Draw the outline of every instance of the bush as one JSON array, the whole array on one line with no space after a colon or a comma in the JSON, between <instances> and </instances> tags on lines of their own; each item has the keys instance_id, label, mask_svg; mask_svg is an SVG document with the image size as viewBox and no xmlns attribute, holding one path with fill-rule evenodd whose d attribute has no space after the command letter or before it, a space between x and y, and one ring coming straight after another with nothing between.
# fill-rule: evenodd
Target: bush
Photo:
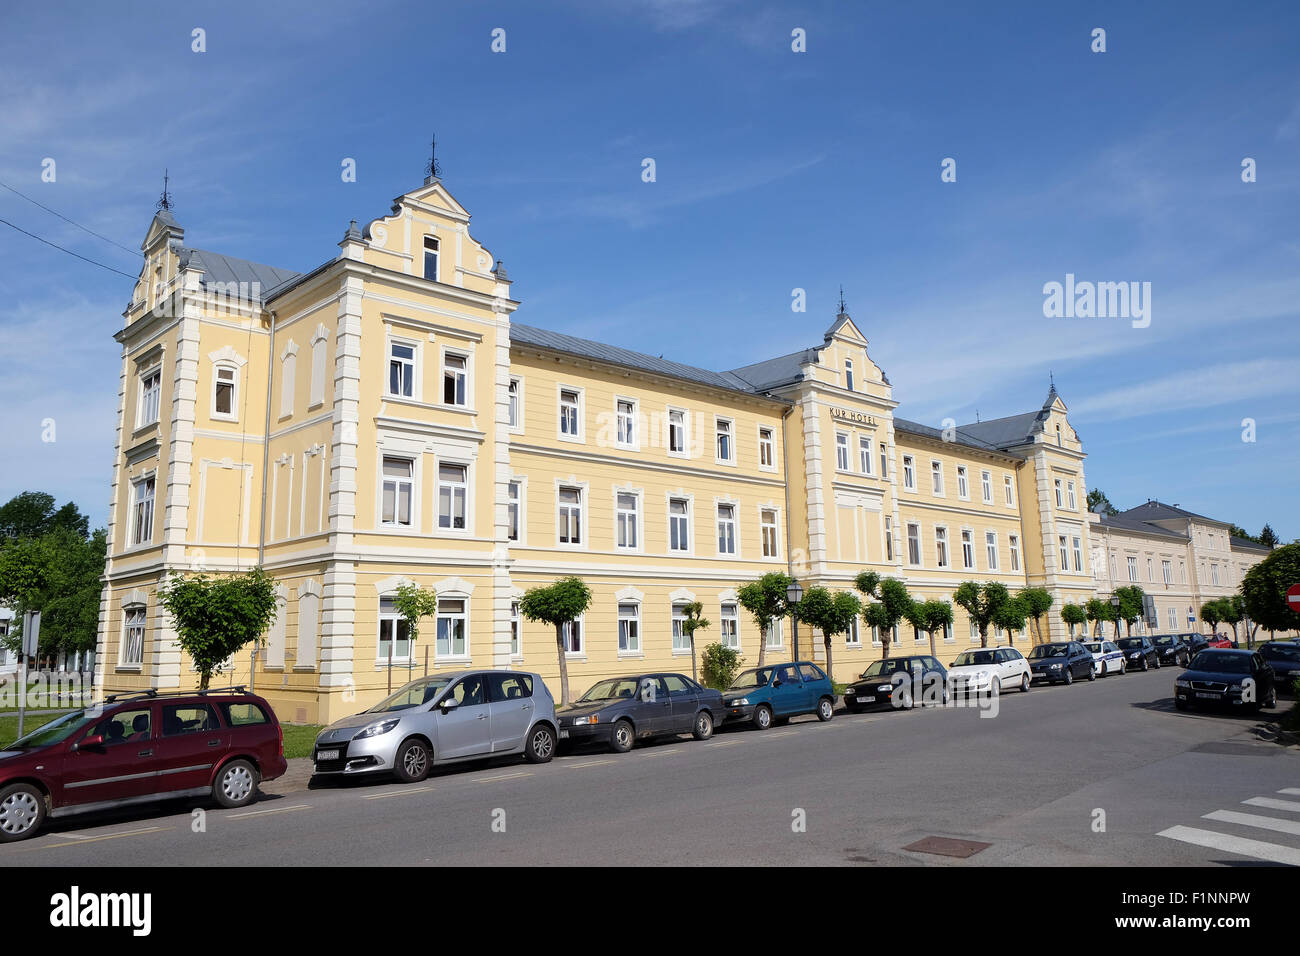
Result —
<instances>
[{"instance_id":1,"label":"bush","mask_svg":"<svg viewBox=\"0 0 1300 956\"><path fill-rule=\"evenodd\" d=\"M703 653L702 664L704 684L709 687L720 690L724 690L729 687L740 669L743 659L737 650L718 643L713 643L706 646Z\"/></svg>"}]
</instances>

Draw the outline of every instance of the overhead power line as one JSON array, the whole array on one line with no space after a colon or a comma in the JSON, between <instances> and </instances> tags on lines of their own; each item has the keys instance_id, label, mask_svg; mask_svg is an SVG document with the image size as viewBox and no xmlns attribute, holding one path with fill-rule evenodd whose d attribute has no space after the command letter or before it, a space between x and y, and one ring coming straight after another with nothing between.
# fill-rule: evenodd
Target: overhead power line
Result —
<instances>
[{"instance_id":1,"label":"overhead power line","mask_svg":"<svg viewBox=\"0 0 1300 956\"><path fill-rule=\"evenodd\" d=\"M0 186L68 223L98 238L115 246L136 257L142 257L138 250L134 250L88 228L24 194L0 180Z\"/></svg>"},{"instance_id":2,"label":"overhead power line","mask_svg":"<svg viewBox=\"0 0 1300 956\"><path fill-rule=\"evenodd\" d=\"M138 276L125 273L117 269L81 255L23 229L4 219L0 219L0 223L5 225L27 236L86 262L94 265L132 280L137 280Z\"/></svg>"}]
</instances>

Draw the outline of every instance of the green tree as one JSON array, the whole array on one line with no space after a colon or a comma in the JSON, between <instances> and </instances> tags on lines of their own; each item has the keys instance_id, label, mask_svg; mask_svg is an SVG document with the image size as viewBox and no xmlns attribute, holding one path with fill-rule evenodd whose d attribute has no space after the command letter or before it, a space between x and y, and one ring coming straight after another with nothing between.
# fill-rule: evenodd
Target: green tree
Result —
<instances>
[{"instance_id":1,"label":"green tree","mask_svg":"<svg viewBox=\"0 0 1300 956\"><path fill-rule=\"evenodd\" d=\"M692 664L692 678L698 680L697 671L695 643L695 634L697 630L706 629L711 626L711 621L702 617L703 607L702 602L693 602L686 605L684 618L682 622L682 631L690 640Z\"/></svg>"},{"instance_id":2,"label":"green tree","mask_svg":"<svg viewBox=\"0 0 1300 956\"><path fill-rule=\"evenodd\" d=\"M1224 608L1221 599L1213 599L1202 604L1200 610L1200 614L1201 620L1210 625L1212 633L1217 628L1217 624L1223 621L1223 614Z\"/></svg>"},{"instance_id":3,"label":"green tree","mask_svg":"<svg viewBox=\"0 0 1300 956\"><path fill-rule=\"evenodd\" d=\"M925 632L928 636L931 656L937 654L935 635L935 631L952 625L954 619L952 606L949 602L931 599L923 601L912 601L905 615L909 623L918 631Z\"/></svg>"},{"instance_id":4,"label":"green tree","mask_svg":"<svg viewBox=\"0 0 1300 956\"><path fill-rule=\"evenodd\" d=\"M991 620L992 625L1006 632L1009 644L1014 645L1014 632L1025 628L1027 624L1027 613L1023 602L1018 598L1012 598L997 608Z\"/></svg>"},{"instance_id":5,"label":"green tree","mask_svg":"<svg viewBox=\"0 0 1300 956\"><path fill-rule=\"evenodd\" d=\"M409 660L414 661L415 657L414 648L418 639L420 619L427 617L436 616L438 604L436 593L419 587L410 583L402 583L396 590L393 602L396 609L406 625L410 647Z\"/></svg>"},{"instance_id":6,"label":"green tree","mask_svg":"<svg viewBox=\"0 0 1300 956\"><path fill-rule=\"evenodd\" d=\"M1084 607L1086 618L1093 626L1093 636L1101 638L1100 628L1102 623L1113 621L1115 617L1113 608L1107 599L1095 598L1089 598Z\"/></svg>"},{"instance_id":7,"label":"green tree","mask_svg":"<svg viewBox=\"0 0 1300 956\"><path fill-rule=\"evenodd\" d=\"M953 595L954 602L965 609L980 635L981 647L988 647L988 629L1001 607L1011 601L1011 595L1006 586L999 582L988 582L966 581L960 583Z\"/></svg>"},{"instance_id":8,"label":"green tree","mask_svg":"<svg viewBox=\"0 0 1300 956\"><path fill-rule=\"evenodd\" d=\"M881 578L876 572L868 571L859 574L855 580L855 588L865 596L877 598L875 602L867 604L861 615L866 624L877 629L882 643L883 657L888 658L894 630L912 604L912 600L903 582L893 578Z\"/></svg>"},{"instance_id":9,"label":"green tree","mask_svg":"<svg viewBox=\"0 0 1300 956\"><path fill-rule=\"evenodd\" d=\"M745 584L737 588L737 600L751 615L759 632L759 650L758 667L764 666L767 633L774 622L790 614L786 593L792 579L783 572L769 572L756 581Z\"/></svg>"},{"instance_id":10,"label":"green tree","mask_svg":"<svg viewBox=\"0 0 1300 956\"><path fill-rule=\"evenodd\" d=\"M1220 600L1220 616L1222 621L1231 625L1233 632L1233 642L1237 643L1238 637L1237 626L1245 616L1244 604L1240 600L1239 595L1234 595Z\"/></svg>"},{"instance_id":11,"label":"green tree","mask_svg":"<svg viewBox=\"0 0 1300 956\"><path fill-rule=\"evenodd\" d=\"M1052 594L1045 588L1027 587L1018 592L1016 599L1020 601L1025 609L1027 619L1030 621L1035 638L1034 643L1043 643L1043 637L1039 622L1041 617L1047 613L1054 601Z\"/></svg>"},{"instance_id":12,"label":"green tree","mask_svg":"<svg viewBox=\"0 0 1300 956\"><path fill-rule=\"evenodd\" d=\"M200 689L208 689L212 675L220 673L225 662L250 642L259 641L276 614L276 599L273 580L259 567L244 573L212 578L202 574L190 576L172 575L158 592L159 602L171 615L181 648L189 655L200 676Z\"/></svg>"},{"instance_id":13,"label":"green tree","mask_svg":"<svg viewBox=\"0 0 1300 956\"><path fill-rule=\"evenodd\" d=\"M1274 550L1278 545L1279 540L1276 534L1269 524L1266 523L1257 539L1262 544Z\"/></svg>"},{"instance_id":14,"label":"green tree","mask_svg":"<svg viewBox=\"0 0 1300 956\"><path fill-rule=\"evenodd\" d=\"M833 637L838 634L847 634L861 611L861 601L857 596L847 592L832 593L824 587L814 587L807 590L798 606L799 620L822 631L826 656L826 671L833 681Z\"/></svg>"},{"instance_id":15,"label":"green tree","mask_svg":"<svg viewBox=\"0 0 1300 956\"><path fill-rule=\"evenodd\" d=\"M1062 620L1069 626L1069 635L1072 640L1075 636L1075 629L1076 625L1086 624L1087 620L1087 614L1085 608L1077 604L1071 603L1065 603L1061 609L1061 614Z\"/></svg>"},{"instance_id":16,"label":"green tree","mask_svg":"<svg viewBox=\"0 0 1300 956\"><path fill-rule=\"evenodd\" d=\"M1096 512L1099 504L1103 505L1102 511L1098 512L1109 516L1113 516L1119 514L1118 510L1113 506L1107 496L1099 488L1094 488L1087 493L1087 504L1090 511Z\"/></svg>"},{"instance_id":17,"label":"green tree","mask_svg":"<svg viewBox=\"0 0 1300 956\"><path fill-rule=\"evenodd\" d=\"M706 646L702 655L702 669L705 685L718 690L725 690L730 686L741 666L743 659L736 649L715 642Z\"/></svg>"},{"instance_id":18,"label":"green tree","mask_svg":"<svg viewBox=\"0 0 1300 956\"><path fill-rule=\"evenodd\" d=\"M1131 636L1132 627L1144 614L1144 590L1136 584L1115 588L1114 594L1120 598L1120 604L1118 614L1119 619L1125 623L1127 636Z\"/></svg>"},{"instance_id":19,"label":"green tree","mask_svg":"<svg viewBox=\"0 0 1300 956\"><path fill-rule=\"evenodd\" d=\"M1287 606L1286 593L1289 587L1300 582L1300 544L1291 544L1276 548L1265 558L1246 572L1239 587L1245 609L1251 620L1272 633L1300 629L1300 615Z\"/></svg>"},{"instance_id":20,"label":"green tree","mask_svg":"<svg viewBox=\"0 0 1300 956\"><path fill-rule=\"evenodd\" d=\"M553 625L555 629L557 651L561 683L561 706L569 705L570 701L566 651L563 634L564 625L579 618L590 605L592 598L591 589L579 578L571 576L563 578L551 585L527 590L520 600L520 610L526 620Z\"/></svg>"}]
</instances>

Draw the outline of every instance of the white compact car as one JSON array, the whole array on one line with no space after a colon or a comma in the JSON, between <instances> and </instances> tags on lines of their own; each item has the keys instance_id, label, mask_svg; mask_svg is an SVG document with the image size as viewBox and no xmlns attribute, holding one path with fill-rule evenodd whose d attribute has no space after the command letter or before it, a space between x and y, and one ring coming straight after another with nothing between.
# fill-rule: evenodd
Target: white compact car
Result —
<instances>
[{"instance_id":1,"label":"white compact car","mask_svg":"<svg viewBox=\"0 0 1300 956\"><path fill-rule=\"evenodd\" d=\"M1032 681L1032 675L1029 663L1018 650L1012 647L970 649L962 652L948 669L950 684L954 695L973 692L998 694L1002 689L1016 687L1022 692L1029 691Z\"/></svg>"},{"instance_id":2,"label":"white compact car","mask_svg":"<svg viewBox=\"0 0 1300 956\"><path fill-rule=\"evenodd\" d=\"M1126 671L1126 662L1124 654L1113 641L1092 641L1083 644L1092 653L1094 660L1094 672L1099 676L1104 677L1111 673L1116 673L1123 675Z\"/></svg>"}]
</instances>

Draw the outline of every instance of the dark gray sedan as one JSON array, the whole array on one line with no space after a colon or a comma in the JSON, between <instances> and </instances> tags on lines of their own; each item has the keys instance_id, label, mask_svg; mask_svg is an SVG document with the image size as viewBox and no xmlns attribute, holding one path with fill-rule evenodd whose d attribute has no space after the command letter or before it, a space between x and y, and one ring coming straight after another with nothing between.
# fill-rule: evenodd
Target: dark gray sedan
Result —
<instances>
[{"instance_id":1,"label":"dark gray sedan","mask_svg":"<svg viewBox=\"0 0 1300 956\"><path fill-rule=\"evenodd\" d=\"M607 679L599 682L573 703L556 710L560 741L567 744L602 743L618 753L629 752L637 739L692 733L697 740L709 739L724 713L721 692L703 687L688 677L673 673L655 673Z\"/></svg>"}]
</instances>

